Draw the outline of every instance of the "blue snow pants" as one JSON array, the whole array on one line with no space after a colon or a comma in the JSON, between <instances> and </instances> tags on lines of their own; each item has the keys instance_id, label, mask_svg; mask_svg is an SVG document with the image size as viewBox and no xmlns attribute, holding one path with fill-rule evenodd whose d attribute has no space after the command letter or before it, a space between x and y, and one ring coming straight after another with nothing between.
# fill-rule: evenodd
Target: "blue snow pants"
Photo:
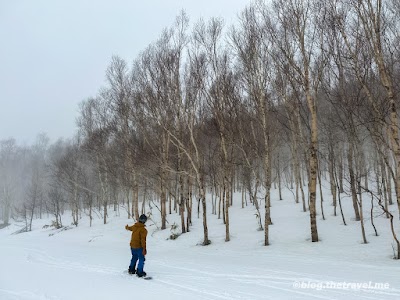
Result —
<instances>
[{"instance_id":1,"label":"blue snow pants","mask_svg":"<svg viewBox=\"0 0 400 300\"><path fill-rule=\"evenodd\" d=\"M137 267L137 273L139 274L143 272L145 257L143 254L143 248L131 248L132 258L131 257L131 262L129 268L129 269L134 270L136 265L136 262L139 261Z\"/></svg>"}]
</instances>

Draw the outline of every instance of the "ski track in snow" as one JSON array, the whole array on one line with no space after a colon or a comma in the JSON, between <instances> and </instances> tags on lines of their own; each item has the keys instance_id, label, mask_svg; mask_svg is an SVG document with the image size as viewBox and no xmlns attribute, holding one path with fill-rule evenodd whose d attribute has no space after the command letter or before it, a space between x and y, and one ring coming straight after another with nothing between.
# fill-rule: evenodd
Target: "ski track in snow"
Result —
<instances>
[{"instance_id":1,"label":"ski track in snow","mask_svg":"<svg viewBox=\"0 0 400 300\"><path fill-rule=\"evenodd\" d=\"M10 290L0 289L0 299L15 300L22 300L26 299L33 300L59 300L59 298L57 297L44 295L40 293L36 293L29 291L22 291L24 290L14 291Z\"/></svg>"},{"instance_id":2,"label":"ski track in snow","mask_svg":"<svg viewBox=\"0 0 400 300\"><path fill-rule=\"evenodd\" d=\"M29 249L29 253L26 258L27 262L40 264L42 265L46 265L58 268L71 270L78 271L94 272L98 273L111 274L119 274L121 270L116 270L112 268L101 265L90 265L82 263L75 261L65 260L51 256L44 252L36 249Z\"/></svg>"},{"instance_id":3,"label":"ski track in snow","mask_svg":"<svg viewBox=\"0 0 400 300\"><path fill-rule=\"evenodd\" d=\"M160 274L164 278L172 278L168 281L163 279L164 284L175 285L176 278L192 278L199 284L200 279L212 282L223 279L222 281L236 281L236 286L243 285L247 285L251 291L251 287L265 288L266 295L243 293L236 291L229 295L227 299L267 299L269 291L272 289L283 291L288 295L293 295L293 299L299 299L294 296L305 296L300 299L324 299L335 300L338 296L343 297L347 296L350 300L353 297L357 297L357 299L380 299L378 295L385 295L400 298L400 291L396 289L389 290L391 291L362 289L351 291L344 291L339 289L335 290L329 290L330 293L334 293L338 295L334 297L316 294L316 290L301 290L293 288L293 282L298 281L304 281L321 282L319 273L311 277L309 274L288 271L274 270L267 270L273 275L236 275L221 273L213 273L189 268L177 267L164 264L166 267L188 272L190 274L174 275L167 275L170 273ZM211 285L207 282L204 286L208 287ZM182 285L178 286L182 288L186 287ZM243 297L237 294L245 294ZM192 274L202 274L201 276ZM281 276L285 274L290 276ZM224 299L224 297L218 297Z\"/></svg>"}]
</instances>

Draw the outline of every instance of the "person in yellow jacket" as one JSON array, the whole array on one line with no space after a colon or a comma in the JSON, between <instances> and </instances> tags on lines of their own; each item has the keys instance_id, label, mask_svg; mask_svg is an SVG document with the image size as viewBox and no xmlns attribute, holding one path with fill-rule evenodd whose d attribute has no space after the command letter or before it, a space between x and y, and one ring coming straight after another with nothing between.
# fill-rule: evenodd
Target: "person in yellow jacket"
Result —
<instances>
[{"instance_id":1,"label":"person in yellow jacket","mask_svg":"<svg viewBox=\"0 0 400 300\"><path fill-rule=\"evenodd\" d=\"M131 226L126 225L125 228L127 230L132 231L131 239L130 244L132 256L129 268L128 270L129 274L134 274L136 273L138 277L143 277L147 275L143 270L144 266L145 256L147 253L146 245L147 229L145 228L145 224L147 220L147 216L143 214L139 218L138 222ZM138 260L137 270L135 270L136 264Z\"/></svg>"}]
</instances>

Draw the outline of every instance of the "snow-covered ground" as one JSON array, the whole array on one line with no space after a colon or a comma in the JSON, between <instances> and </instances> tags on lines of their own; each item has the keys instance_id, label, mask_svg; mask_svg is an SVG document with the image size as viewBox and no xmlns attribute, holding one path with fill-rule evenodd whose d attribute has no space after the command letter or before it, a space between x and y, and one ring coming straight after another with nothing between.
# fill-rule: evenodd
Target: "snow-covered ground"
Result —
<instances>
[{"instance_id":1,"label":"snow-covered ground","mask_svg":"<svg viewBox=\"0 0 400 300\"><path fill-rule=\"evenodd\" d=\"M79 226L63 231L42 227L51 220L34 220L33 232L12 235L23 225L17 222L0 231L0 300L65 299L71 300L82 299L176 299L386 299L400 299L400 261L392 259L393 253L389 222L376 210L376 224L379 236L375 236L370 222L368 208L366 207L366 226L368 243L363 245L359 223L352 220L353 215L349 198L344 199L348 226L343 226L341 216L333 217L333 208L328 200L324 202L326 221L318 213L318 228L321 241L317 243L310 243L309 213L302 212L301 204L295 204L291 191L284 191L284 200L280 201L273 197L272 208L273 224L270 228L270 246L263 247L264 232L257 230L257 222L252 205L241 209L240 195L235 195L235 202L230 210L231 242L225 242L225 226L214 214L208 216L211 245L204 247L199 245L202 241L202 222L194 211L191 232L169 241L170 229L160 231L150 220L147 225L149 232L145 271L154 278L147 281L125 274L130 260L130 233L123 228L127 223L132 224L122 209L119 218L110 213L109 224L103 225L99 217L90 228L86 215L82 218ZM174 214L168 217L169 226L178 220L178 216ZM63 217L64 226L69 224L67 216ZM153 220L159 225L158 215ZM381 283L381 288L372 288Z\"/></svg>"}]
</instances>

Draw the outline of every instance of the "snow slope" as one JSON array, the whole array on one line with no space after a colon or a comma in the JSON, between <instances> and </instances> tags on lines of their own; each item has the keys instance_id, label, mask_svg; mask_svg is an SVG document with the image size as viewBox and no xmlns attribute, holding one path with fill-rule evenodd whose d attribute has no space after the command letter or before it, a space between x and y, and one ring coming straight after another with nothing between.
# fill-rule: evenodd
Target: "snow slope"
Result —
<instances>
[{"instance_id":1,"label":"snow slope","mask_svg":"<svg viewBox=\"0 0 400 300\"><path fill-rule=\"evenodd\" d=\"M132 223L121 208L121 216L111 216L106 226L99 217L90 228L86 215L81 220L81 224L68 230L42 229L43 225L50 224L51 220L35 220L32 233L12 234L23 225L18 222L0 230L0 300L113 299L317 299L400 299L400 286L399 279L400 261L393 260L392 240L388 221L376 210L376 225L380 235L376 237L370 224L368 207L366 207L366 225L368 244L362 244L359 222L352 221L350 198L343 199L348 226L344 226L340 216L333 217L333 209L328 200L324 202L326 220L318 219L318 228L321 242L311 243L309 237L309 214L301 211L301 204L295 204L291 191L284 191L284 200L280 201L273 197L272 207L271 246L263 247L263 231L258 231L254 208L250 205L242 209L239 195L235 195L234 206L230 209L231 233L231 242L224 242L225 226L215 215L209 215L209 231L212 244L206 247L200 246L202 239L202 222L194 211L194 223L190 233L182 235L176 240L166 240L172 232L168 229L161 232L150 220L147 225L149 232L145 271L154 278L147 281L125 274L130 260L129 242L131 233L124 229L125 224ZM168 216L169 225L178 222L178 215ZM372 288L378 283L385 284L384 288ZM62 223L69 224L66 215Z\"/></svg>"}]
</instances>

